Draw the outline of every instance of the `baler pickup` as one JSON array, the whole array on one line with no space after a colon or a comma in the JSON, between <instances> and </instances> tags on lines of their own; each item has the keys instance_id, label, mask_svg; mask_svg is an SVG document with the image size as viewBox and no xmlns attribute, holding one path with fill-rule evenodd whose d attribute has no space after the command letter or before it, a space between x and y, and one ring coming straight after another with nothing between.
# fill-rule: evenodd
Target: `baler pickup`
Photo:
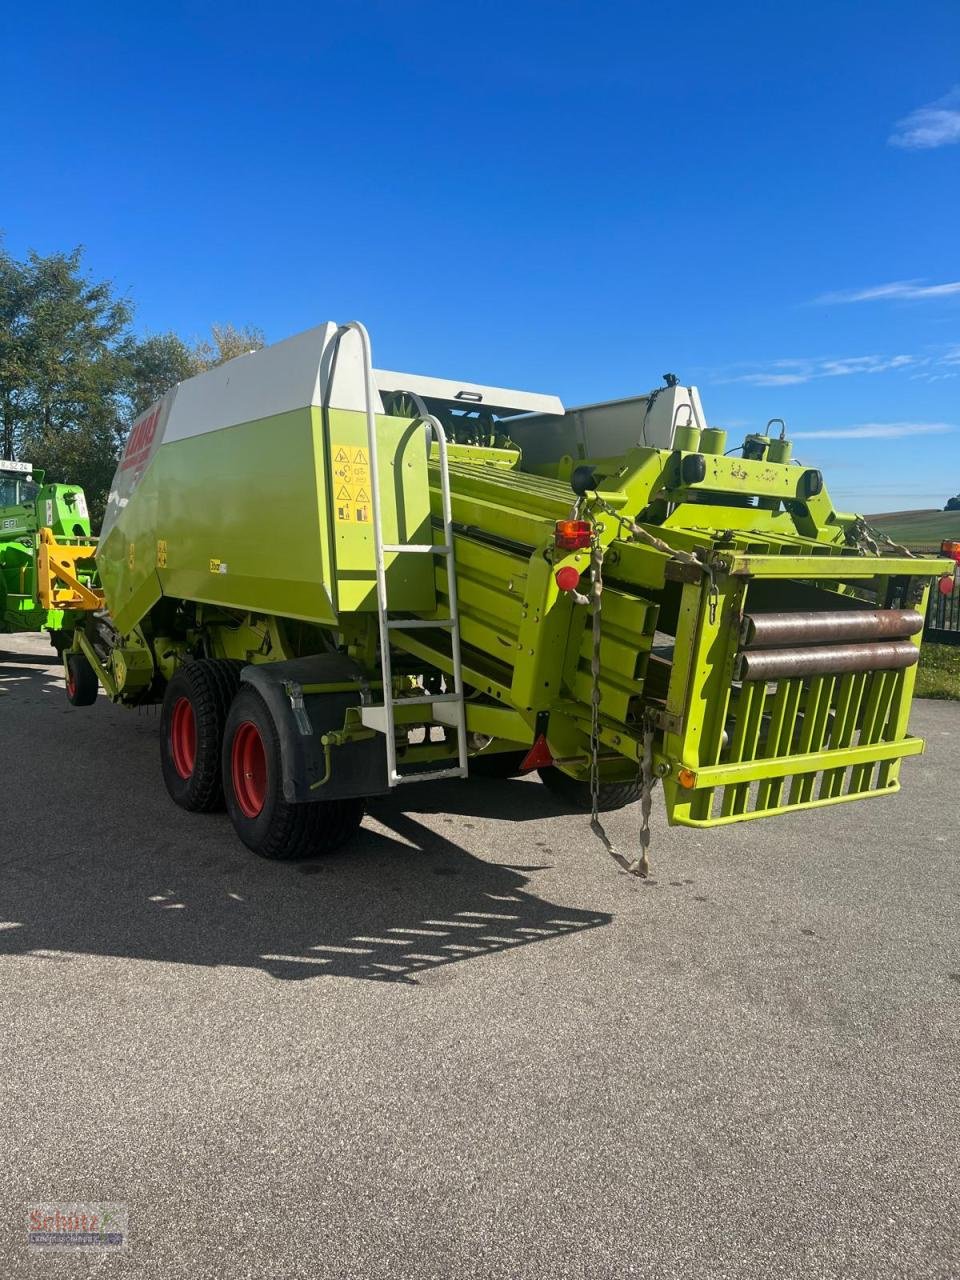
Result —
<instances>
[{"instance_id":1,"label":"baler pickup","mask_svg":"<svg viewBox=\"0 0 960 1280\"><path fill-rule=\"evenodd\" d=\"M672 820L683 825L708 826L890 793L898 790L901 759L922 752L923 741L908 734L907 721L913 692L930 568L945 569L910 557L886 560L837 556L790 567L817 573L814 580L781 577L784 557L753 557L748 564L734 557L720 559L722 604L714 627L705 616L690 638L692 653L688 680L679 679L668 700L678 732L665 734L665 753L670 762L665 789ZM790 609L791 595L807 608ZM819 597L822 610L808 607Z\"/></svg>"}]
</instances>

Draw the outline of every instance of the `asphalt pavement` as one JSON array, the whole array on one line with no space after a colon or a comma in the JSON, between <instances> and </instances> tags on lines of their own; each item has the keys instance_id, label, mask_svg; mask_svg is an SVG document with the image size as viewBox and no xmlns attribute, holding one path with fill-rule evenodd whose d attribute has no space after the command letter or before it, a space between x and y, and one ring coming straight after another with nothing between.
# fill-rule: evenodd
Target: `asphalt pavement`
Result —
<instances>
[{"instance_id":1,"label":"asphalt pavement","mask_svg":"<svg viewBox=\"0 0 960 1280\"><path fill-rule=\"evenodd\" d=\"M960 1277L960 887L959 704L918 702L912 727L929 741L926 756L905 762L900 795L706 832L669 828L655 805L652 880L642 884L618 874L587 828L534 779L428 784L374 804L357 841L336 855L300 864L267 864L240 846L224 815L190 816L169 801L159 773L157 716L110 706L71 709L43 639L0 636L0 849L0 1175L4 1184L0 1277L86 1275L274 1280L619 1277L858 1277ZM80 1202L126 1205L130 1244L117 1254L27 1253L27 1206ZM609 817L612 835L628 848L639 822L635 807Z\"/></svg>"}]
</instances>

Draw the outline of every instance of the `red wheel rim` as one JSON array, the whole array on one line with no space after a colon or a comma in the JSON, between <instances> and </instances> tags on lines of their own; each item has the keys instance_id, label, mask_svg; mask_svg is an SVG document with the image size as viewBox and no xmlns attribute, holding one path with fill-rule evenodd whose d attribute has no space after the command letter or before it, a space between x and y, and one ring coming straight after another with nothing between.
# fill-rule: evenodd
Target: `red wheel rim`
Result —
<instances>
[{"instance_id":1,"label":"red wheel rim","mask_svg":"<svg viewBox=\"0 0 960 1280\"><path fill-rule=\"evenodd\" d=\"M69 697L74 697L76 693L76 682L72 672L66 677L66 690Z\"/></svg>"},{"instance_id":2,"label":"red wheel rim","mask_svg":"<svg viewBox=\"0 0 960 1280\"><path fill-rule=\"evenodd\" d=\"M234 734L231 750L231 769L234 794L241 812L249 819L256 818L263 809L267 791L267 765L265 748L261 735L256 725L248 721L240 724Z\"/></svg>"},{"instance_id":3,"label":"red wheel rim","mask_svg":"<svg viewBox=\"0 0 960 1280\"><path fill-rule=\"evenodd\" d=\"M181 778L185 780L189 779L194 771L196 760L197 738L195 717L192 705L188 698L180 696L174 704L170 729L170 748L175 769Z\"/></svg>"}]
</instances>

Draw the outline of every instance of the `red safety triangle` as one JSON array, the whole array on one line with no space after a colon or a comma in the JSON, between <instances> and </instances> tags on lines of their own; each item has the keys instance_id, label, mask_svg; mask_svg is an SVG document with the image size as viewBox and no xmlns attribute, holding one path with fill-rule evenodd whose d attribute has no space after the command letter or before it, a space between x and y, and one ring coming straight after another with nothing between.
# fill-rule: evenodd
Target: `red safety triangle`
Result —
<instances>
[{"instance_id":1,"label":"red safety triangle","mask_svg":"<svg viewBox=\"0 0 960 1280\"><path fill-rule=\"evenodd\" d=\"M525 772L553 765L553 759L544 734L540 733L520 766L520 772Z\"/></svg>"}]
</instances>

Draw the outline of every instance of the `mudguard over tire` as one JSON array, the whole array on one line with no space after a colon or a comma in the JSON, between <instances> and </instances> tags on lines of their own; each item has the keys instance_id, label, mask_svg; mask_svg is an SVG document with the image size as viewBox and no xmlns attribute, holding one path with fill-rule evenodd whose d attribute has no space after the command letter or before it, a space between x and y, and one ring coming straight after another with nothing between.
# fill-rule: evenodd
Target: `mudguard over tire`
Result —
<instances>
[{"instance_id":1,"label":"mudguard over tire","mask_svg":"<svg viewBox=\"0 0 960 1280\"><path fill-rule=\"evenodd\" d=\"M239 684L240 662L204 659L184 664L167 684L161 716L161 763L164 780L170 796L180 807L193 812L211 812L223 808L223 794L220 763L224 727L228 711Z\"/></svg>"},{"instance_id":2,"label":"mudguard over tire","mask_svg":"<svg viewBox=\"0 0 960 1280\"><path fill-rule=\"evenodd\" d=\"M585 811L590 811L592 806L589 783L571 777L555 767L547 767L538 770L541 781L559 798L571 805ZM602 813L619 809L640 799L640 785L638 779L629 781L601 783L599 790L599 808Z\"/></svg>"},{"instance_id":3,"label":"mudguard over tire","mask_svg":"<svg viewBox=\"0 0 960 1280\"><path fill-rule=\"evenodd\" d=\"M228 814L240 840L257 855L274 860L291 860L334 851L352 837L361 824L365 804L361 797L294 803L284 800L280 738L271 710L259 692L244 684L232 703L224 732L222 756L222 782Z\"/></svg>"}]
</instances>

